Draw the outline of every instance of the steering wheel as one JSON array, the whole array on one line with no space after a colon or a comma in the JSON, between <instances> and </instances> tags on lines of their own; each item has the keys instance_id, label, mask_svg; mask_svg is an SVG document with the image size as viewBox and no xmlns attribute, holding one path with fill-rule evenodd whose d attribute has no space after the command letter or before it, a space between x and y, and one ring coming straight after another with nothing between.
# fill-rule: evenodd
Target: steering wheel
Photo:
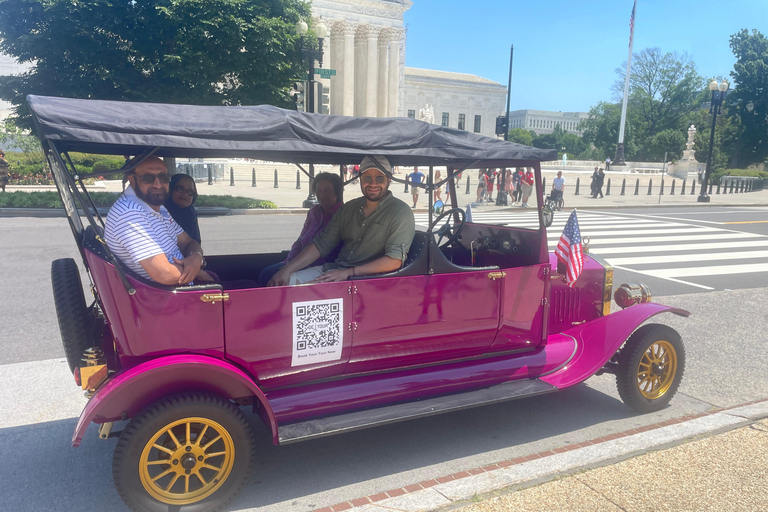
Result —
<instances>
[{"instance_id":1,"label":"steering wheel","mask_svg":"<svg viewBox=\"0 0 768 512\"><path fill-rule=\"evenodd\" d=\"M432 234L434 229L440 222L444 218L456 213L460 214L461 219L460 224L456 227L451 226L450 220L448 221L433 234L438 234L438 239L437 244L439 248L455 244L458 240L459 236L466 224L466 214L462 208L453 208L443 212L437 217L429 227L429 233ZM441 240L448 235L447 241L441 245ZM449 235L454 228L456 231Z\"/></svg>"}]
</instances>

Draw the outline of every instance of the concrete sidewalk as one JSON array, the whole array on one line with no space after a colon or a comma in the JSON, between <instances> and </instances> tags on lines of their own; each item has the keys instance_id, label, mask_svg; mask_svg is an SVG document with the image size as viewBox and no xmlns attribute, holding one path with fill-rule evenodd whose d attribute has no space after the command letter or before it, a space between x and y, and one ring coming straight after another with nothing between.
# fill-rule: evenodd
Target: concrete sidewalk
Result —
<instances>
[{"instance_id":1,"label":"concrete sidewalk","mask_svg":"<svg viewBox=\"0 0 768 512\"><path fill-rule=\"evenodd\" d=\"M764 511L768 508L768 419L768 400L751 404L673 420L576 444L497 463L324 508L316 512L362 512L455 510L461 508L462 512L481 512L519 510L528 512L547 511L713 511L723 512Z\"/></svg>"},{"instance_id":2,"label":"concrete sidewalk","mask_svg":"<svg viewBox=\"0 0 768 512\"><path fill-rule=\"evenodd\" d=\"M567 180L564 198L566 210L573 208L623 208L630 207L732 205L744 206L751 205L768 205L768 190L745 193L716 194L714 187L710 203L697 203L699 186L694 195L690 194L690 182L686 188L685 194L681 195L681 183L679 179L674 195L671 195L671 181L666 179L664 195L659 196L660 177L642 177L639 195L634 195L634 185L626 187L625 195L620 195L622 175L616 175L618 187L614 184L609 195L596 199L589 197L589 188L582 183L579 195L575 195L575 184ZM197 185L200 195L232 195L272 201L278 205L279 213L306 212L300 207L308 195L308 184L306 180L301 181L301 189L296 189L296 183L294 179L291 183L280 184L279 188L274 188L273 182L257 182L257 187L252 187L250 182L237 182L232 186L221 181L210 185L204 182ZM476 200L476 181L473 177L470 183L470 193L466 193L466 176L459 182L457 198L459 205L463 208ZM393 182L390 188L394 195L410 205L413 203L411 193L404 193L404 184ZM345 201L362 195L358 184L349 183L345 188ZM497 206L493 204L484 203L479 205L480 211L496 211L506 208L519 208L519 205ZM121 181L105 181L103 190L117 192L121 191ZM425 211L429 205L426 193L422 190L419 196L417 211ZM649 178L655 180L651 195L647 194ZM443 187L442 198L447 203L446 187ZM551 179L547 178L547 187L551 189ZM262 211L262 213L278 213L273 210ZM404 178L402 173L395 178Z\"/></svg>"}]
</instances>

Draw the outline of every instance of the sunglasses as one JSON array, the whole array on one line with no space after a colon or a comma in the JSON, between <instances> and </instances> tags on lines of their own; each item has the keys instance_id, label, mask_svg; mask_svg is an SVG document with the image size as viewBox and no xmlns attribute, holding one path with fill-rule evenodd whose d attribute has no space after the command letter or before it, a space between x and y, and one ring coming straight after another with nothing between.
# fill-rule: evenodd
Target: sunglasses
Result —
<instances>
[{"instance_id":1,"label":"sunglasses","mask_svg":"<svg viewBox=\"0 0 768 512\"><path fill-rule=\"evenodd\" d=\"M153 184L157 178L161 183L166 184L170 182L170 177L167 173L155 174L147 173L142 175L138 175L134 174L135 177L143 183L149 185Z\"/></svg>"},{"instance_id":2,"label":"sunglasses","mask_svg":"<svg viewBox=\"0 0 768 512\"><path fill-rule=\"evenodd\" d=\"M174 192L180 192L185 193L190 196L195 196L196 194L196 190L192 188L186 188L182 185L178 185L174 188Z\"/></svg>"},{"instance_id":3,"label":"sunglasses","mask_svg":"<svg viewBox=\"0 0 768 512\"><path fill-rule=\"evenodd\" d=\"M375 176L365 174L360 177L362 183L368 184L374 182L374 180L376 184L382 184L386 183L387 177L383 175L379 175Z\"/></svg>"}]
</instances>

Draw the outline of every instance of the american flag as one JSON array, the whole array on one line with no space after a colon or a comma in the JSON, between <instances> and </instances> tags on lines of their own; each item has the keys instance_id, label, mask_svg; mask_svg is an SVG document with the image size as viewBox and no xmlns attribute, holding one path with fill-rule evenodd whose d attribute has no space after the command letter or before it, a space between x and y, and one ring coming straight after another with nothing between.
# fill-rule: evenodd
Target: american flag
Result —
<instances>
[{"instance_id":1,"label":"american flag","mask_svg":"<svg viewBox=\"0 0 768 512\"><path fill-rule=\"evenodd\" d=\"M630 28L630 39L629 46L632 47L634 28L635 22L636 6L637 0L635 0L634 3L632 12L629 24Z\"/></svg>"},{"instance_id":2,"label":"american flag","mask_svg":"<svg viewBox=\"0 0 768 512\"><path fill-rule=\"evenodd\" d=\"M582 243L576 212L577 211L573 210L568 220L555 250L556 257L567 267L566 280L568 286L573 287L577 279L583 270L584 258Z\"/></svg>"}]
</instances>

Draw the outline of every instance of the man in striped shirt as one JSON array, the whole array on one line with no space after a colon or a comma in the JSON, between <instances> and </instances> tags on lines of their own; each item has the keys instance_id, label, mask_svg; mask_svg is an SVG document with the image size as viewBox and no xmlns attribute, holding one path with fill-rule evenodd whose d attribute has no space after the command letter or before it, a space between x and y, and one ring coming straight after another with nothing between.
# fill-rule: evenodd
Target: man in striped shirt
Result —
<instances>
[{"instance_id":1,"label":"man in striped shirt","mask_svg":"<svg viewBox=\"0 0 768 512\"><path fill-rule=\"evenodd\" d=\"M163 206L169 194L169 177L165 163L158 157L149 157L133 170L127 173L128 187L109 210L105 225L105 235L107 244L114 255L130 269L141 276L165 285L177 286L189 284L194 281L212 281L211 277L201 268L204 262L202 250L199 244L182 230Z\"/></svg>"}]
</instances>

